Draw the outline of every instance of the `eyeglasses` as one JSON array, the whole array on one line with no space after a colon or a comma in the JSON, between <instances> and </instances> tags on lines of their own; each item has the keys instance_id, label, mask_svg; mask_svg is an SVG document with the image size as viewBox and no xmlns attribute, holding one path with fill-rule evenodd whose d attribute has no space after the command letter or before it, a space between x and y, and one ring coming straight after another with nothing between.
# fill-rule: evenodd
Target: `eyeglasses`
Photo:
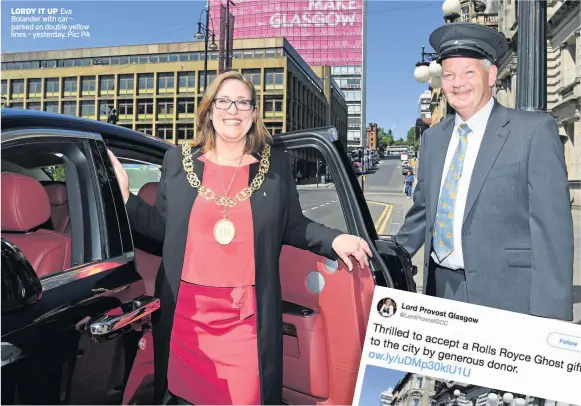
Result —
<instances>
[{"instance_id":1,"label":"eyeglasses","mask_svg":"<svg viewBox=\"0 0 581 406\"><path fill-rule=\"evenodd\" d=\"M222 110L228 110L234 103L237 109L241 111L247 111L252 108L254 103L250 100L246 100L242 99L233 101L225 98L218 98L214 100L215 107Z\"/></svg>"}]
</instances>

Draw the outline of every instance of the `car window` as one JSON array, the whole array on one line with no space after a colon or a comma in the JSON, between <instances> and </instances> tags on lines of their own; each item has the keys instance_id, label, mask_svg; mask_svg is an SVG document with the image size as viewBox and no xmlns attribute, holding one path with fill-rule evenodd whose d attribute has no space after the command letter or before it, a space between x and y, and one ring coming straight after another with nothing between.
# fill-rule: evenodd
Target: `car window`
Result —
<instances>
[{"instance_id":1,"label":"car window","mask_svg":"<svg viewBox=\"0 0 581 406\"><path fill-rule=\"evenodd\" d=\"M161 166L142 161L125 158L118 158L127 172L129 181L129 188L132 193L137 194L143 185L150 182L159 182L161 177Z\"/></svg>"},{"instance_id":2,"label":"car window","mask_svg":"<svg viewBox=\"0 0 581 406\"><path fill-rule=\"evenodd\" d=\"M288 153L290 156L293 174L296 183L302 209L305 216L329 227L338 229L347 233L347 226L337 191L336 191L333 178L325 160L319 151L314 148L306 147L295 149L289 149Z\"/></svg>"},{"instance_id":3,"label":"car window","mask_svg":"<svg viewBox=\"0 0 581 406\"><path fill-rule=\"evenodd\" d=\"M28 178L21 190L30 190L31 181L39 183L42 189L35 188L37 194L39 189L47 198L50 208L50 215L43 223L37 224L40 220L35 211L41 207L38 201L23 200L18 208L2 206L2 218L12 215L6 211L13 210L17 219L9 224L2 224L2 237L15 244L29 261L41 279L50 277L87 263L101 259L100 248L95 248L91 243L93 236L99 235L99 223L97 217L95 190L92 186L92 181L87 148L83 141L69 138L59 140L55 137L49 141L25 139L20 142L12 142L2 148L2 178L12 176L15 182L23 182L20 178L16 179L12 174L18 174Z\"/></svg>"},{"instance_id":4,"label":"car window","mask_svg":"<svg viewBox=\"0 0 581 406\"><path fill-rule=\"evenodd\" d=\"M54 165L42 168L43 171L49 176L50 176L51 180L65 182L66 178L65 168L64 165Z\"/></svg>"}]
</instances>

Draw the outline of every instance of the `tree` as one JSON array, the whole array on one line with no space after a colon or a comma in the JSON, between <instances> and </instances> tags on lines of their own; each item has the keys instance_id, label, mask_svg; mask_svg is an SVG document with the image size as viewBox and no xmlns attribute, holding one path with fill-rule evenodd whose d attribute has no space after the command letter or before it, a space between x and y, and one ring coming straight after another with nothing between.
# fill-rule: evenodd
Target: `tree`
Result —
<instances>
[{"instance_id":1,"label":"tree","mask_svg":"<svg viewBox=\"0 0 581 406\"><path fill-rule=\"evenodd\" d=\"M419 150L419 139L416 139L416 132L417 130L415 126L413 126L408 130L406 143L410 149L414 149L412 150L417 151Z\"/></svg>"},{"instance_id":2,"label":"tree","mask_svg":"<svg viewBox=\"0 0 581 406\"><path fill-rule=\"evenodd\" d=\"M65 182L66 180L64 166L52 166L45 168L51 177L53 181L58 181Z\"/></svg>"},{"instance_id":3,"label":"tree","mask_svg":"<svg viewBox=\"0 0 581 406\"><path fill-rule=\"evenodd\" d=\"M394 142L391 130L389 130L387 134L385 132L383 128L378 128L377 135L379 149L383 151L389 146L394 144L392 143Z\"/></svg>"}]
</instances>

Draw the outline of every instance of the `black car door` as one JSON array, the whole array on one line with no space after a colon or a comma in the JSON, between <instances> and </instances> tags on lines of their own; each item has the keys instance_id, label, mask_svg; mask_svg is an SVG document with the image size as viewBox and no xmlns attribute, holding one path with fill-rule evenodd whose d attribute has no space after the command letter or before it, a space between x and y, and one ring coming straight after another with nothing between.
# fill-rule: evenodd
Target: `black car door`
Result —
<instances>
[{"instance_id":1,"label":"black car door","mask_svg":"<svg viewBox=\"0 0 581 406\"><path fill-rule=\"evenodd\" d=\"M143 332L150 327L150 314L158 308L159 300L145 294L145 287L135 268L130 233L126 218L116 214L124 210L119 191L111 187L111 170L104 166L99 150L103 148L103 142L99 135L85 132L54 129L22 128L2 132L2 238L16 247L33 266L34 274L25 271L26 266L13 263L12 269L21 266L22 272L2 272L2 404L120 404L124 387ZM44 224L36 224L29 230L8 229L4 220L13 214L5 210L5 199L14 186L4 182L5 177L16 177L30 185L41 183L47 195L21 206L16 215L37 217L31 211L46 210L47 197L52 215ZM48 252L42 244L55 244L55 240L66 242L70 255L60 269L48 269ZM23 294L22 289L27 286L40 287L40 295Z\"/></svg>"},{"instance_id":2,"label":"black car door","mask_svg":"<svg viewBox=\"0 0 581 406\"><path fill-rule=\"evenodd\" d=\"M304 215L327 226L362 237L371 246L373 257L369 268L360 268L355 262L352 274L341 261L333 261L290 246L284 246L280 257L280 272L283 302L283 382L284 386L283 399L290 404L351 404L356 381L374 287L378 285L411 291L415 290L411 260L390 238L378 236L368 207L358 183L348 155L339 141L335 128L324 128L275 135L275 148L284 150L291 161L294 173L302 172L303 178L297 187ZM326 168L322 177L320 167Z\"/></svg>"}]
</instances>

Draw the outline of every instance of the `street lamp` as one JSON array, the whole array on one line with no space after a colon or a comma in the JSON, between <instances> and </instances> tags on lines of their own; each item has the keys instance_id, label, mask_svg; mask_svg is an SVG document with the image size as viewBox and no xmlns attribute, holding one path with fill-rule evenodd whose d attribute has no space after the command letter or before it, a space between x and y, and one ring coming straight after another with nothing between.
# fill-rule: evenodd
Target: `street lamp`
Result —
<instances>
[{"instance_id":1,"label":"street lamp","mask_svg":"<svg viewBox=\"0 0 581 406\"><path fill-rule=\"evenodd\" d=\"M459 389L456 389L453 393L453 394L455 398L454 402L454 406L458 406L458 399L461 393Z\"/></svg>"},{"instance_id":2,"label":"street lamp","mask_svg":"<svg viewBox=\"0 0 581 406\"><path fill-rule=\"evenodd\" d=\"M441 85L442 68L440 64L436 62L438 55L435 53L429 53L425 52L425 47L422 47L422 58L420 62L416 63L416 68L414 71L414 77L417 81L421 83L425 83L429 82L430 87L435 88L439 88Z\"/></svg>"},{"instance_id":3,"label":"street lamp","mask_svg":"<svg viewBox=\"0 0 581 406\"><path fill-rule=\"evenodd\" d=\"M452 23L456 21L461 15L461 4L460 0L446 0L442 6L442 10L444 14L444 20L448 23Z\"/></svg>"},{"instance_id":4,"label":"street lamp","mask_svg":"<svg viewBox=\"0 0 581 406\"><path fill-rule=\"evenodd\" d=\"M506 405L512 405L514 401L514 406L526 406L526 400L520 397L515 399L514 394L507 392L502 397L502 402ZM490 392L487 398L487 404L490 406L498 406L499 401L499 397L495 392Z\"/></svg>"},{"instance_id":5,"label":"street lamp","mask_svg":"<svg viewBox=\"0 0 581 406\"><path fill-rule=\"evenodd\" d=\"M207 1L206 7L202 12L206 11L206 22L204 25L201 21L201 12L198 23L198 30L194 37L199 40L205 39L205 43L204 74L204 91L206 90L208 69L207 65L208 57L208 49L214 51L219 48L215 42L215 34L213 30L209 29L211 18L209 8L209 1ZM210 35L212 39L212 43L208 46L208 42Z\"/></svg>"}]
</instances>

